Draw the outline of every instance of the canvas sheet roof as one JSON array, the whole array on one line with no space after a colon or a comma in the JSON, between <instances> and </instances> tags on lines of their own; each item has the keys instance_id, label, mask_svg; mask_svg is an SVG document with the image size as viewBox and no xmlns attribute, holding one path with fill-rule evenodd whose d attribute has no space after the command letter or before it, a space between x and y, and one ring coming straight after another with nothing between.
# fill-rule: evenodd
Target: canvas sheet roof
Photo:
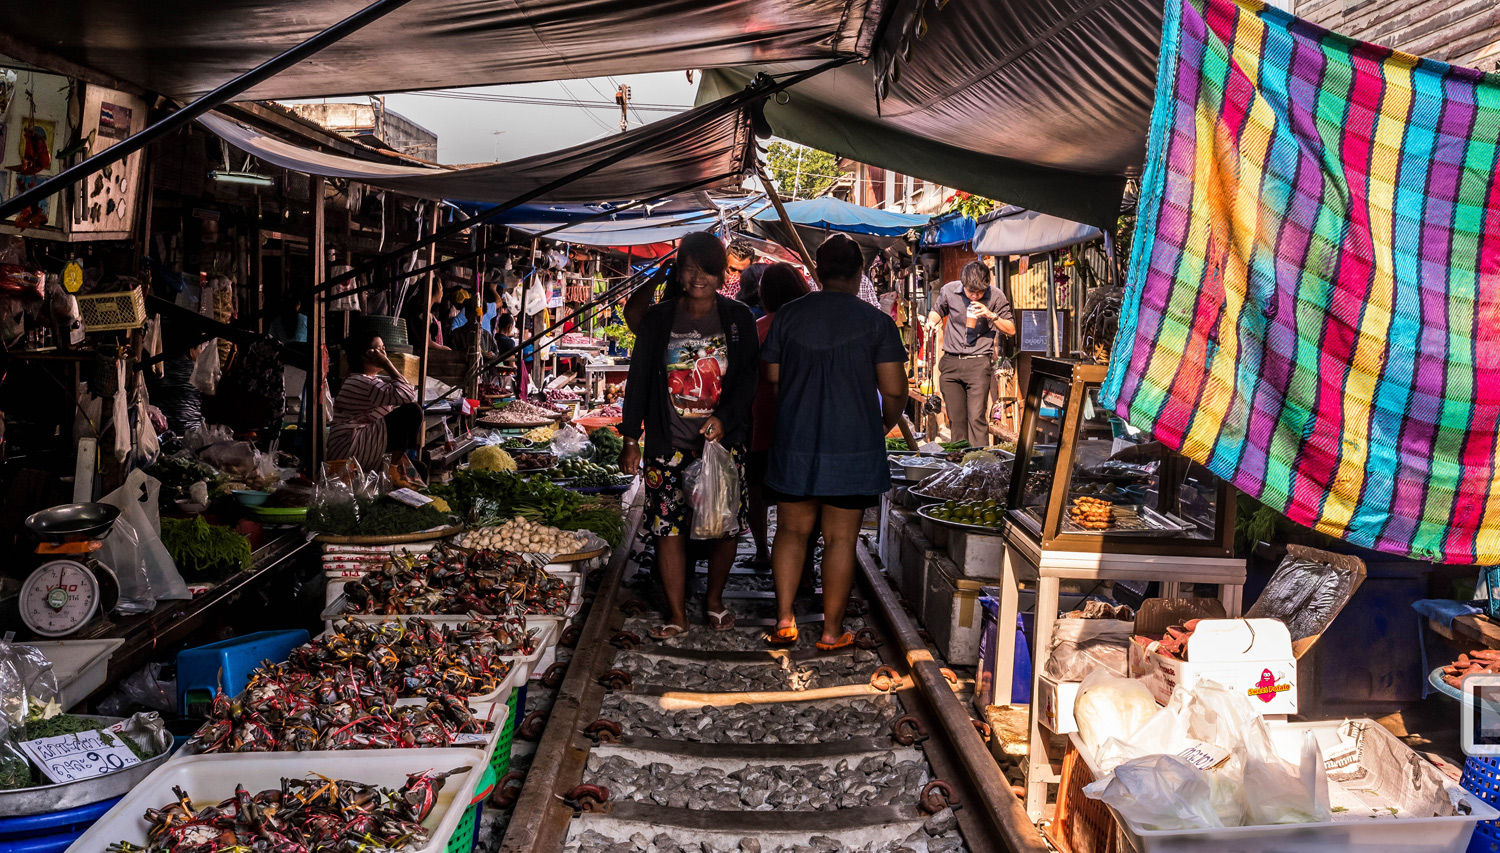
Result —
<instances>
[{"instance_id":1,"label":"canvas sheet roof","mask_svg":"<svg viewBox=\"0 0 1500 853\"><path fill-rule=\"evenodd\" d=\"M986 255L1023 255L1038 254L1064 248L1100 238L1103 233L1095 227L1011 205L982 216L977 222L973 240L974 252Z\"/></svg>"},{"instance_id":2,"label":"canvas sheet roof","mask_svg":"<svg viewBox=\"0 0 1500 853\"><path fill-rule=\"evenodd\" d=\"M629 156L541 196L538 201L591 203L652 198L669 190L702 181L700 189L737 187L748 164L751 136L747 111L722 104L710 104L645 126L561 150L501 164L458 170L448 170L370 162L309 149L212 113L201 120L205 126L236 147L277 166L317 175L345 178L415 196L492 203L504 203L594 163L628 151Z\"/></svg>"},{"instance_id":3,"label":"canvas sheet roof","mask_svg":"<svg viewBox=\"0 0 1500 853\"><path fill-rule=\"evenodd\" d=\"M1126 172L1143 164L1163 17L1162 4L1148 0L992 0L936 4L913 0L896 0L870 62L843 66L796 85L785 103L769 103L765 113L776 135L866 163L1089 224L1108 227L1117 216ZM706 72L699 100L710 100L741 87L759 71L782 73L801 66L772 64Z\"/></svg>"},{"instance_id":4,"label":"canvas sheet roof","mask_svg":"<svg viewBox=\"0 0 1500 853\"><path fill-rule=\"evenodd\" d=\"M872 46L883 0L415 0L245 94L244 99L297 98L497 84L866 55ZM8 45L38 48L56 57L182 101L201 95L363 8L368 0L82 0L50 0L44 3L0 3L0 31Z\"/></svg>"}]
</instances>

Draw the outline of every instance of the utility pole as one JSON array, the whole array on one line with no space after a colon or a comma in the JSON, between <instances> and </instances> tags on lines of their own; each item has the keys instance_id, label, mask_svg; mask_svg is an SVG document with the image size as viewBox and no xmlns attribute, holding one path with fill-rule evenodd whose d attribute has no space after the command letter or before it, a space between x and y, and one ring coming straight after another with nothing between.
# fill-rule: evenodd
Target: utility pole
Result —
<instances>
[{"instance_id":1,"label":"utility pole","mask_svg":"<svg viewBox=\"0 0 1500 853\"><path fill-rule=\"evenodd\" d=\"M627 129L627 115L628 103L631 93L630 87L625 84L620 84L615 95L615 99L620 108L620 129L623 134Z\"/></svg>"}]
</instances>

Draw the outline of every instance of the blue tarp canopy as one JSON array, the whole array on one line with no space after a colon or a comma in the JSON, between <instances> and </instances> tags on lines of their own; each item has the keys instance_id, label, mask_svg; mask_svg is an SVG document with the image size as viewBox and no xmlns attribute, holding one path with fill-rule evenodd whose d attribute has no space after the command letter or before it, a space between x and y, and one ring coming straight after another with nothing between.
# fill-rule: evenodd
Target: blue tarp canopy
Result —
<instances>
[{"instance_id":1,"label":"blue tarp canopy","mask_svg":"<svg viewBox=\"0 0 1500 853\"><path fill-rule=\"evenodd\" d=\"M974 240L976 225L975 220L957 212L951 212L932 219L929 225L922 232L920 245L924 248L931 248L969 244Z\"/></svg>"},{"instance_id":2,"label":"blue tarp canopy","mask_svg":"<svg viewBox=\"0 0 1500 853\"><path fill-rule=\"evenodd\" d=\"M898 237L913 229L920 229L928 223L929 216L895 213L857 205L826 196L818 198L787 203L785 207L789 219L795 224L812 228L887 237ZM754 219L761 222L777 222L778 216L774 208L768 208L755 215Z\"/></svg>"}]
</instances>

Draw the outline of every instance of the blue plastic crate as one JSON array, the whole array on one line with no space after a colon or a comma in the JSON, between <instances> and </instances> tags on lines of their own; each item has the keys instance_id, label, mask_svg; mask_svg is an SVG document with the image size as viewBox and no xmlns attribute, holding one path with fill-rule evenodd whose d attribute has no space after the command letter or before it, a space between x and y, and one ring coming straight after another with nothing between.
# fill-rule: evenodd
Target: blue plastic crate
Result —
<instances>
[{"instance_id":1,"label":"blue plastic crate","mask_svg":"<svg viewBox=\"0 0 1500 853\"><path fill-rule=\"evenodd\" d=\"M122 797L116 797L104 801L61 811L29 816L0 818L0 853L62 853L94 823L114 806Z\"/></svg>"},{"instance_id":2,"label":"blue plastic crate","mask_svg":"<svg viewBox=\"0 0 1500 853\"><path fill-rule=\"evenodd\" d=\"M1468 756L1465 762L1460 784L1462 788L1478 797L1491 806L1500 806L1500 758L1480 756ZM1468 853L1500 853L1500 827L1496 826L1497 821L1479 821L1476 826L1467 849Z\"/></svg>"},{"instance_id":3,"label":"blue plastic crate","mask_svg":"<svg viewBox=\"0 0 1500 853\"><path fill-rule=\"evenodd\" d=\"M220 687L230 696L235 696L245 689L252 673L263 662L284 662L292 649L309 641L309 632L299 629L293 630L259 632L182 651L177 658L177 681L179 712L186 715L190 703L210 702Z\"/></svg>"}]
</instances>

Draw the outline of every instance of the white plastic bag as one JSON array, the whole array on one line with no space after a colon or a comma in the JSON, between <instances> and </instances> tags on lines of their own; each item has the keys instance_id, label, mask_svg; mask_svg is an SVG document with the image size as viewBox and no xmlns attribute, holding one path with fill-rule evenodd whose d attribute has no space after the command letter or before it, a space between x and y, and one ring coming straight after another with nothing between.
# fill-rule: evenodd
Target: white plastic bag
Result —
<instances>
[{"instance_id":1,"label":"white plastic bag","mask_svg":"<svg viewBox=\"0 0 1500 853\"><path fill-rule=\"evenodd\" d=\"M1113 619L1089 619L1069 618L1056 621L1050 652L1043 670L1047 676L1058 681L1080 681L1098 669L1103 669L1116 676L1125 677L1129 675L1128 650L1134 623Z\"/></svg>"},{"instance_id":2,"label":"white plastic bag","mask_svg":"<svg viewBox=\"0 0 1500 853\"><path fill-rule=\"evenodd\" d=\"M686 467L685 475L692 515L691 538L701 540L715 540L737 535L741 532L739 523L740 495L739 475L731 453L717 440L705 441L702 457Z\"/></svg>"},{"instance_id":3,"label":"white plastic bag","mask_svg":"<svg viewBox=\"0 0 1500 853\"><path fill-rule=\"evenodd\" d=\"M191 595L180 575L171 556L160 539L159 502L160 482L139 470L132 470L119 489L102 498L102 502L121 508L120 520L126 521L138 536L140 556L150 586L150 597L157 601L190 599Z\"/></svg>"},{"instance_id":4,"label":"white plastic bag","mask_svg":"<svg viewBox=\"0 0 1500 853\"><path fill-rule=\"evenodd\" d=\"M194 370L190 378L190 383L202 393L211 395L215 393L220 376L220 364L217 338L202 344L195 362Z\"/></svg>"},{"instance_id":5,"label":"white plastic bag","mask_svg":"<svg viewBox=\"0 0 1500 853\"><path fill-rule=\"evenodd\" d=\"M593 452L593 445L586 435L572 425L557 431L553 438L551 448L554 455L561 459L581 456L585 458Z\"/></svg>"},{"instance_id":6,"label":"white plastic bag","mask_svg":"<svg viewBox=\"0 0 1500 853\"><path fill-rule=\"evenodd\" d=\"M155 608L157 603L139 547L139 537L134 526L121 515L113 524L98 553L98 559L113 571L119 590L119 600L113 612L125 615L139 614L149 612Z\"/></svg>"},{"instance_id":7,"label":"white plastic bag","mask_svg":"<svg viewBox=\"0 0 1500 853\"><path fill-rule=\"evenodd\" d=\"M1211 785L1206 772L1173 755L1151 755L1124 762L1103 778L1085 787L1084 793L1109 805L1133 823L1146 830L1173 830L1223 827L1222 823L1211 802Z\"/></svg>"},{"instance_id":8,"label":"white plastic bag","mask_svg":"<svg viewBox=\"0 0 1500 853\"><path fill-rule=\"evenodd\" d=\"M1138 680L1116 676L1101 668L1082 680L1074 706L1074 715L1082 741L1100 757L1103 746L1110 740L1133 742L1132 735L1161 710L1148 688ZM1108 765L1100 768L1108 771Z\"/></svg>"},{"instance_id":9,"label":"white plastic bag","mask_svg":"<svg viewBox=\"0 0 1500 853\"><path fill-rule=\"evenodd\" d=\"M134 428L135 434L131 463L133 467L144 469L153 466L160 456L160 447L156 430L151 418L149 398L143 372L135 390L136 399Z\"/></svg>"},{"instance_id":10,"label":"white plastic bag","mask_svg":"<svg viewBox=\"0 0 1500 853\"><path fill-rule=\"evenodd\" d=\"M123 360L118 360L116 364L117 381L112 404L113 453L117 462L123 462L129 454L131 446L131 437L130 416L126 386L126 377Z\"/></svg>"}]
</instances>

